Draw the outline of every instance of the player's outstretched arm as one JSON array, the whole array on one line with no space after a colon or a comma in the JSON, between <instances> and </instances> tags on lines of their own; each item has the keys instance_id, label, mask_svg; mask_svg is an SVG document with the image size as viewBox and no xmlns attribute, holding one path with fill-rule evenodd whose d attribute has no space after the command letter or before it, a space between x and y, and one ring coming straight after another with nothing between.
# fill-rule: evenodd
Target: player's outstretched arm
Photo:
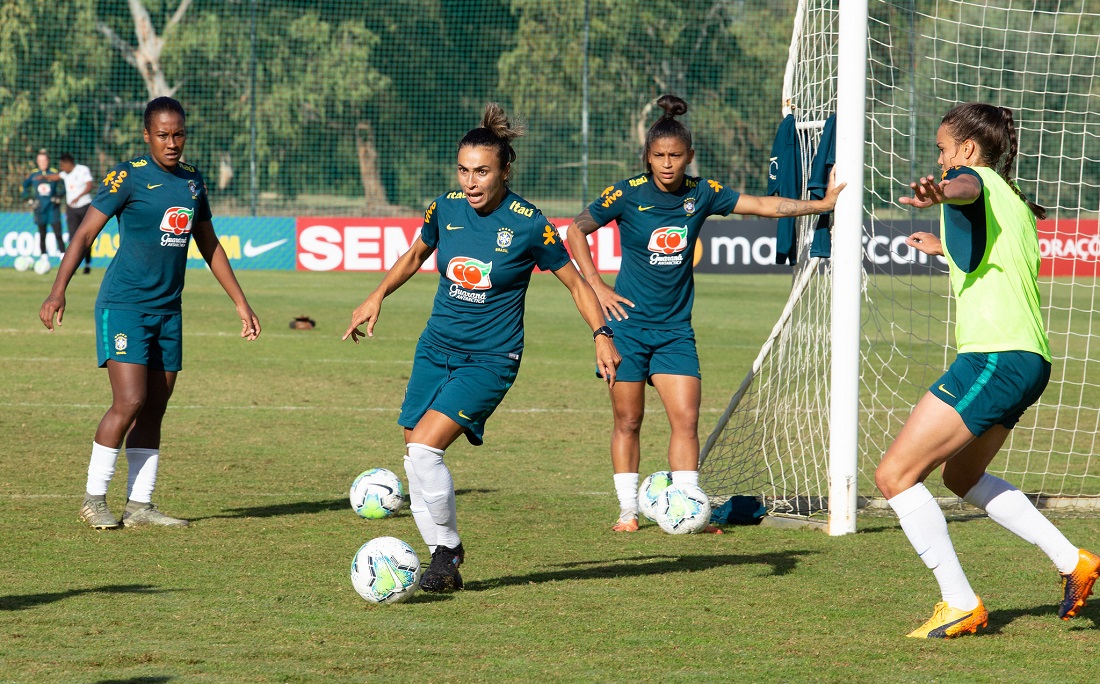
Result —
<instances>
[{"instance_id":1,"label":"player's outstretched arm","mask_svg":"<svg viewBox=\"0 0 1100 684\"><path fill-rule=\"evenodd\" d=\"M70 243L59 267L50 293L40 308L40 321L52 332L54 328L54 318L56 314L56 324L61 326L66 303L65 294L67 286L85 254L110 218L94 207L90 207L80 225L70 239Z\"/></svg>"},{"instance_id":2,"label":"player's outstretched arm","mask_svg":"<svg viewBox=\"0 0 1100 684\"><path fill-rule=\"evenodd\" d=\"M603 311L597 298L590 285L582 278L571 261L552 273L568 288L580 313L593 332L604 325ZM616 370L621 361L621 357L611 338L604 335L596 335L595 340L597 365L601 374L610 387L614 387Z\"/></svg>"},{"instance_id":3,"label":"player's outstretched arm","mask_svg":"<svg viewBox=\"0 0 1100 684\"><path fill-rule=\"evenodd\" d=\"M633 308L634 304L605 283L599 273L591 257L587 236L598 230L600 226L592 217L587 208L573 220L567 231L567 239L572 257L585 280L593 290L597 297L604 316L610 321L613 316L617 321L630 317L622 305Z\"/></svg>"},{"instance_id":4,"label":"player's outstretched arm","mask_svg":"<svg viewBox=\"0 0 1100 684\"><path fill-rule=\"evenodd\" d=\"M224 250L217 238L211 220L197 222L193 227L192 234L200 253L210 268L211 272L233 302L242 323L241 337L251 341L255 340L262 331L258 318L250 306L237 280Z\"/></svg>"},{"instance_id":5,"label":"player's outstretched arm","mask_svg":"<svg viewBox=\"0 0 1100 684\"><path fill-rule=\"evenodd\" d=\"M773 196L762 197L741 194L733 213L741 215L753 215L769 218L782 218L825 213L833 210L840 192L846 187L846 183L836 184L835 167L830 174L829 182L824 199L817 200L802 200Z\"/></svg>"},{"instance_id":6,"label":"player's outstretched arm","mask_svg":"<svg viewBox=\"0 0 1100 684\"><path fill-rule=\"evenodd\" d=\"M976 177L968 174L963 174L951 179L937 181L933 175L922 177L908 185L913 193L913 197L903 196L899 198L898 202L920 209L926 208L939 204L968 204L974 201L980 196L982 189L981 183Z\"/></svg>"},{"instance_id":7,"label":"player's outstretched arm","mask_svg":"<svg viewBox=\"0 0 1100 684\"><path fill-rule=\"evenodd\" d=\"M350 336L357 345L361 337L373 337L373 330L380 314L381 305L384 298L399 288L419 270L434 251L435 247L430 247L418 236L409 249L394 264L381 282L353 312L351 322L341 340L346 340ZM367 325L366 334L358 327L363 324Z\"/></svg>"}]
</instances>

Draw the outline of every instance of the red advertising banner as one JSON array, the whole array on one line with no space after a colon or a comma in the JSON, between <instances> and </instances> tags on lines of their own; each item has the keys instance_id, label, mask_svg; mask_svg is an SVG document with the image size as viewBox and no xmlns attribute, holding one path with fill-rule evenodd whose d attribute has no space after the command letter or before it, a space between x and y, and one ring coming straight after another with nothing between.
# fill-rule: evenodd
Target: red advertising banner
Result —
<instances>
[{"instance_id":1,"label":"red advertising banner","mask_svg":"<svg viewBox=\"0 0 1100 684\"><path fill-rule=\"evenodd\" d=\"M1047 276L1068 276L1095 277L1099 274L1097 266L1100 261L1100 231L1097 219L1079 220L1041 220L1037 222L1040 252L1042 259L1040 275Z\"/></svg>"},{"instance_id":2,"label":"red advertising banner","mask_svg":"<svg viewBox=\"0 0 1100 684\"><path fill-rule=\"evenodd\" d=\"M396 218L364 217L297 217L296 222L296 269L307 271L388 271L419 235L423 220L418 217ZM610 227L603 227L588 237L595 263L601 272L617 273L621 261L617 230ZM551 219L564 239L566 230L572 219ZM420 270L424 272L437 270L434 253Z\"/></svg>"}]
</instances>

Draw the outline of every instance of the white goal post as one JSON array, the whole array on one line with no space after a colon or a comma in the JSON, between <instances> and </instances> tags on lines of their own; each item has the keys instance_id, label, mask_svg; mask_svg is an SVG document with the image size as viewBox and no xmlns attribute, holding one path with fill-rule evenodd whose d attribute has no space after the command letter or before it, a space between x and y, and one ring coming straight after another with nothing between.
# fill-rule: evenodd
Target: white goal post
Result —
<instances>
[{"instance_id":1,"label":"white goal post","mask_svg":"<svg viewBox=\"0 0 1100 684\"><path fill-rule=\"evenodd\" d=\"M912 179L935 172L934 132L942 115L958 102L989 101L1012 109L1019 138L1016 178L1024 193L1048 209L1048 220L1039 222L1039 238L1044 260L1040 289L1054 360L1051 382L1040 402L1029 410L989 469L1020 487L1041 506L1094 511L1100 498L1100 460L1094 456L1100 424L1100 319L1100 226L1100 9L1093 0L937 0L928 3L903 0L799 0L783 91L783 109L797 118L806 180L824 119L837 114L836 170L848 186L836 204L831 258L810 257L814 218L799 221L799 257L793 273L791 294L771 333L700 452L701 483L715 500L745 494L759 498L771 515L821 522L831 535L854 532L857 507L883 503L873 483L873 469L914 405L954 356L954 310L943 258L929 258L904 246L904 236L916 230L937 230L935 213L920 214L896 202ZM962 505L933 476L928 483L944 505Z\"/></svg>"}]
</instances>

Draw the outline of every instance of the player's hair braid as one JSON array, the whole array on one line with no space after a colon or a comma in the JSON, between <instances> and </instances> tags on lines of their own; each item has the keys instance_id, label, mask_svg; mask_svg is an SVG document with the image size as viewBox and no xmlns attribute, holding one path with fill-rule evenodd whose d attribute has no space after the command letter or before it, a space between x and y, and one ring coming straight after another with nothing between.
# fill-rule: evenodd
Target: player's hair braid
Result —
<instances>
[{"instance_id":1,"label":"player's hair braid","mask_svg":"<svg viewBox=\"0 0 1100 684\"><path fill-rule=\"evenodd\" d=\"M488 102L484 110L480 126L468 132L459 143L459 149L465 147L484 146L492 148L496 151L502 170L516 160L516 154L510 142L526 133L526 126L524 122L509 118L502 107L498 103ZM504 182L507 186L507 177Z\"/></svg>"},{"instance_id":2,"label":"player's hair braid","mask_svg":"<svg viewBox=\"0 0 1100 684\"><path fill-rule=\"evenodd\" d=\"M692 139L691 134L687 127L675 118L684 114L688 111L688 105L686 101L674 95L667 94L660 97L655 104L663 110L663 115L649 128L646 134L642 160L647 173L651 172L648 156L652 144L659 139L671 137L681 140L690 150L692 146Z\"/></svg>"},{"instance_id":3,"label":"player's hair braid","mask_svg":"<svg viewBox=\"0 0 1100 684\"><path fill-rule=\"evenodd\" d=\"M965 103L952 108L944 117L940 124L947 126L953 139L958 143L968 139L974 141L981 151L981 161L996 171L1039 220L1047 217L1043 207L1029 200L1020 189L1013 179L1013 169L1018 150L1018 140L1012 112L1007 108L984 103Z\"/></svg>"},{"instance_id":4,"label":"player's hair braid","mask_svg":"<svg viewBox=\"0 0 1100 684\"><path fill-rule=\"evenodd\" d=\"M149 101L145 109L143 120L145 130L150 130L153 123L153 119L156 114L163 112L172 112L178 114L182 119L186 120L186 115L181 103L173 98L165 96L161 96Z\"/></svg>"}]
</instances>

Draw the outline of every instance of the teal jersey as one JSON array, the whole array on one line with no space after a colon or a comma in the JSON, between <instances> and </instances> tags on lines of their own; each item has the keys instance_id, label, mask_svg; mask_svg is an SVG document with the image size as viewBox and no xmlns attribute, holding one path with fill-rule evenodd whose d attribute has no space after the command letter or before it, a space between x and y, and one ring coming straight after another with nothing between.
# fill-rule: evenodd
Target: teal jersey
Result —
<instances>
[{"instance_id":1,"label":"teal jersey","mask_svg":"<svg viewBox=\"0 0 1100 684\"><path fill-rule=\"evenodd\" d=\"M617 219L621 253L620 270L615 282L615 291L635 304L624 323L655 329L672 329L690 325L694 296L694 247L703 223L710 216L731 214L741 195L712 180L688 176L675 193L658 190L648 173L610 185L589 207L590 216L601 226Z\"/></svg>"},{"instance_id":2,"label":"teal jersey","mask_svg":"<svg viewBox=\"0 0 1100 684\"><path fill-rule=\"evenodd\" d=\"M440 277L432 312L421 339L430 344L449 351L506 355L518 359L523 347L523 321L525 297L534 267L555 272L569 263L569 256L555 228L538 209L510 190L498 207L487 216L479 215L468 203L463 192L452 192L440 197L426 209L421 238L428 247L435 248Z\"/></svg>"},{"instance_id":3,"label":"teal jersey","mask_svg":"<svg viewBox=\"0 0 1100 684\"><path fill-rule=\"evenodd\" d=\"M190 233L195 222L211 220L211 214L203 178L196 168L181 162L171 172L164 170L147 155L115 166L103 181L91 206L107 215L118 218L119 248L107 270L100 288L96 304L97 308L130 310L150 314L166 314L180 311Z\"/></svg>"}]
</instances>

